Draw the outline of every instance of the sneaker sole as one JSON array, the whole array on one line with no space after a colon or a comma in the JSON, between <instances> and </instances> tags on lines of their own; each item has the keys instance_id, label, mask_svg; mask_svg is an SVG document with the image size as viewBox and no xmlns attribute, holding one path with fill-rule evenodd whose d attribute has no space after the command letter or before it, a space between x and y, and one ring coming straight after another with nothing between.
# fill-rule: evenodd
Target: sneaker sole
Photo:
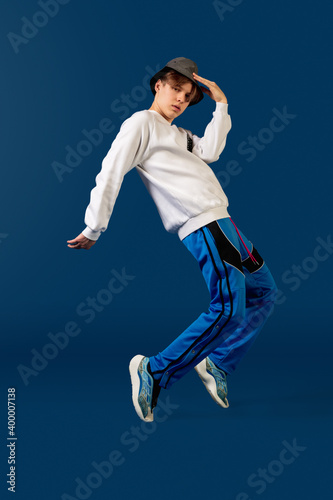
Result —
<instances>
[{"instance_id":1,"label":"sneaker sole","mask_svg":"<svg viewBox=\"0 0 333 500\"><path fill-rule=\"evenodd\" d=\"M229 403L227 399L227 404L225 404L218 395L217 392L216 385L214 377L207 372L206 367L206 359L203 359L195 368L195 369L206 388L209 393L214 401L220 406L224 408L229 408Z\"/></svg>"},{"instance_id":2,"label":"sneaker sole","mask_svg":"<svg viewBox=\"0 0 333 500\"><path fill-rule=\"evenodd\" d=\"M144 417L140 406L138 402L139 391L140 387L140 379L138 373L138 368L141 361L145 356L141 355L137 355L130 360L129 369L131 379L132 389L132 399L135 410L140 419L147 422L153 422L153 413L149 410L147 415L148 416Z\"/></svg>"}]
</instances>

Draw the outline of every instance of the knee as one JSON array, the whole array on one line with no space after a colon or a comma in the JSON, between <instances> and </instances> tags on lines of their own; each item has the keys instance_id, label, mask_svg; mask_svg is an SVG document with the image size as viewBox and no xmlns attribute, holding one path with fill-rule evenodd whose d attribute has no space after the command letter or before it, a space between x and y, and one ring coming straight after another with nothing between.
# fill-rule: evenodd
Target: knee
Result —
<instances>
[{"instance_id":1,"label":"knee","mask_svg":"<svg viewBox=\"0 0 333 500\"><path fill-rule=\"evenodd\" d=\"M263 299L266 304L270 304L273 306L277 298L278 293L278 289L274 280L272 280L269 287L265 290L264 294Z\"/></svg>"},{"instance_id":2,"label":"knee","mask_svg":"<svg viewBox=\"0 0 333 500\"><path fill-rule=\"evenodd\" d=\"M273 312L276 299L277 299L278 291L277 286L273 280L269 287L266 288L261 298L256 311L254 314L253 321L256 316L259 318L259 323L266 320Z\"/></svg>"},{"instance_id":3,"label":"knee","mask_svg":"<svg viewBox=\"0 0 333 500\"><path fill-rule=\"evenodd\" d=\"M215 327L218 328L222 324L226 324L230 327L237 328L243 321L245 317L246 305L245 290L238 291L233 293L230 301L222 303L221 301L217 304L210 304L210 312L212 317L219 320Z\"/></svg>"}]
</instances>

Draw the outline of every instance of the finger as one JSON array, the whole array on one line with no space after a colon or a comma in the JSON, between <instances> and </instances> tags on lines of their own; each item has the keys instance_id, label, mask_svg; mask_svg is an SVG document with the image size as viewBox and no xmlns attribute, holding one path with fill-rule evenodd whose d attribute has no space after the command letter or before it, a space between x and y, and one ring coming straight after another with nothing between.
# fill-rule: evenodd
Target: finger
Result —
<instances>
[{"instance_id":1,"label":"finger","mask_svg":"<svg viewBox=\"0 0 333 500\"><path fill-rule=\"evenodd\" d=\"M204 77L201 77L198 75L194 73L193 74L195 79L200 81L202 82L207 81L209 80L202 78Z\"/></svg>"},{"instance_id":2,"label":"finger","mask_svg":"<svg viewBox=\"0 0 333 500\"><path fill-rule=\"evenodd\" d=\"M76 249L82 248L81 244L79 243L81 242L75 241L77 242L73 242L72 244L67 245L68 247Z\"/></svg>"},{"instance_id":3,"label":"finger","mask_svg":"<svg viewBox=\"0 0 333 500\"><path fill-rule=\"evenodd\" d=\"M208 86L210 85L208 84L212 85L215 83L211 81L199 76L200 75L198 75L194 73L193 72L194 77L200 81Z\"/></svg>"}]
</instances>

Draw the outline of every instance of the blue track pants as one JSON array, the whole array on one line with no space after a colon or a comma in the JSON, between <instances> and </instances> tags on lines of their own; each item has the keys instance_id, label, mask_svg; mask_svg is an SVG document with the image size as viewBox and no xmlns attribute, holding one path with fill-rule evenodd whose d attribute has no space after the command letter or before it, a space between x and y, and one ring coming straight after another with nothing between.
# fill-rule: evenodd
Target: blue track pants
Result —
<instances>
[{"instance_id":1,"label":"blue track pants","mask_svg":"<svg viewBox=\"0 0 333 500\"><path fill-rule=\"evenodd\" d=\"M168 388L207 356L220 368L230 375L249 349L272 311L277 290L274 280L267 266L252 244L234 224L230 218L223 218L199 229L187 236L182 242L197 260L209 290L211 299L208 311L203 313L165 349L157 355L150 358L150 365L153 376L162 388Z\"/></svg>"}]
</instances>

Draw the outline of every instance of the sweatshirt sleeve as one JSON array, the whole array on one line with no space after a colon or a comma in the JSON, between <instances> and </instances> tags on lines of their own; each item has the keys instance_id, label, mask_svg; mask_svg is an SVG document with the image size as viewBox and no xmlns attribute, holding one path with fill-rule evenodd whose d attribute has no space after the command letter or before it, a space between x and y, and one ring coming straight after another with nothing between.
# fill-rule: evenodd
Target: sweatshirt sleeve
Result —
<instances>
[{"instance_id":1,"label":"sweatshirt sleeve","mask_svg":"<svg viewBox=\"0 0 333 500\"><path fill-rule=\"evenodd\" d=\"M137 165L143 161L147 151L149 139L149 124L147 116L139 111L123 122L119 132L113 142L111 148L102 162L102 168L96 178L96 185L92 190L90 196L90 202L86 210L84 220L86 227L82 232L83 235L92 240L96 241L102 233L106 230L125 174Z\"/></svg>"},{"instance_id":2,"label":"sweatshirt sleeve","mask_svg":"<svg viewBox=\"0 0 333 500\"><path fill-rule=\"evenodd\" d=\"M231 128L231 119L228 113L228 104L219 102L217 102L215 111L213 113L213 117L207 126L203 137L200 138L192 133L193 143L193 153L207 163L211 163L217 161L226 144L226 137Z\"/></svg>"}]
</instances>

